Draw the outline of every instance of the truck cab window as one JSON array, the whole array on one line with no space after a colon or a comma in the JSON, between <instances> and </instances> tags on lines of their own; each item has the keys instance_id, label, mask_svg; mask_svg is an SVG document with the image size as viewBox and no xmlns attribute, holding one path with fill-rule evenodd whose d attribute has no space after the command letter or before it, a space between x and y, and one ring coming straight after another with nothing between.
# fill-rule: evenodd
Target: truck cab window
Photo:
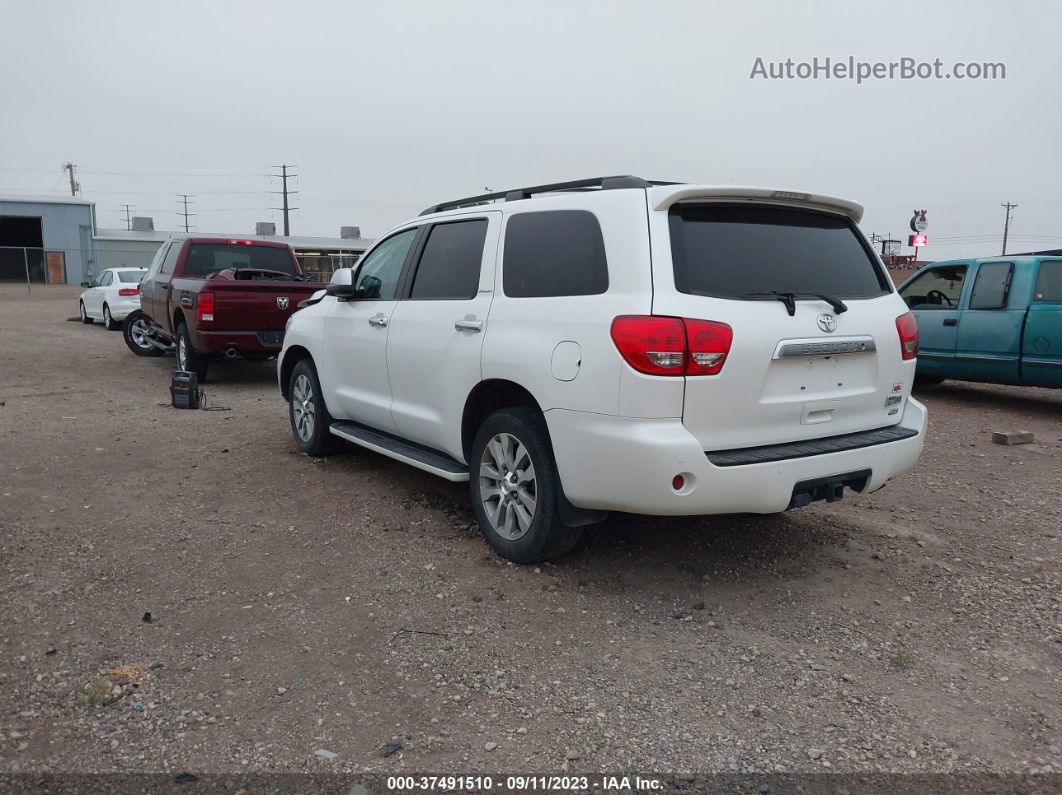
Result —
<instances>
[{"instance_id":1,"label":"truck cab window","mask_svg":"<svg viewBox=\"0 0 1062 795\"><path fill-rule=\"evenodd\" d=\"M1000 309L1006 307L1013 266L1010 262L980 264L969 303L969 308L973 310L985 310Z\"/></svg>"},{"instance_id":2,"label":"truck cab window","mask_svg":"<svg viewBox=\"0 0 1062 795\"><path fill-rule=\"evenodd\" d=\"M1034 297L1036 301L1044 301L1057 302L1062 301L1062 261L1045 261L1040 264Z\"/></svg>"},{"instance_id":3,"label":"truck cab window","mask_svg":"<svg viewBox=\"0 0 1062 795\"><path fill-rule=\"evenodd\" d=\"M910 309L927 310L958 309L968 265L953 265L932 268L917 276L900 290L900 294Z\"/></svg>"}]
</instances>

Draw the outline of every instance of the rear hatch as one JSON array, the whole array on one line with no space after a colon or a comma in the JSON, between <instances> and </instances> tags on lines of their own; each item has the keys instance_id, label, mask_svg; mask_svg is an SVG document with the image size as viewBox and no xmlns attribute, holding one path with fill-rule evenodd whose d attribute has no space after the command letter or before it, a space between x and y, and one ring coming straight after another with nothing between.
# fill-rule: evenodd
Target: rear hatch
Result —
<instances>
[{"instance_id":1,"label":"rear hatch","mask_svg":"<svg viewBox=\"0 0 1062 795\"><path fill-rule=\"evenodd\" d=\"M683 423L707 450L725 450L827 437L885 427L898 422L914 373L914 359L903 359L896 319L907 311L875 256L855 226L862 208L841 200L752 189L698 192L686 187L651 189L649 199L653 234L654 314L707 320L729 324L734 337L719 375L685 377Z\"/></svg>"},{"instance_id":2,"label":"rear hatch","mask_svg":"<svg viewBox=\"0 0 1062 795\"><path fill-rule=\"evenodd\" d=\"M252 241L197 241L190 247L184 269L185 275L207 275L207 284L203 287L214 292L214 320L209 328L213 331L283 331L289 316L297 310L297 304L321 287L319 282L304 280L292 250L288 246Z\"/></svg>"}]
</instances>

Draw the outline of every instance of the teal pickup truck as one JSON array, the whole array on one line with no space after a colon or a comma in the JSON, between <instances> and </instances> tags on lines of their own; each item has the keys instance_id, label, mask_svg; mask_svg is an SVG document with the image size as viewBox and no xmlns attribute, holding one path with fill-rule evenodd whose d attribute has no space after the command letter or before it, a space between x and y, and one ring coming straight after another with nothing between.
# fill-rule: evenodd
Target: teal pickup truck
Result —
<instances>
[{"instance_id":1,"label":"teal pickup truck","mask_svg":"<svg viewBox=\"0 0 1062 795\"><path fill-rule=\"evenodd\" d=\"M948 379L1047 387L1062 387L1062 257L1004 257L936 262L922 268L899 286L899 293L917 318L920 336L916 379L923 383L936 383Z\"/></svg>"}]
</instances>

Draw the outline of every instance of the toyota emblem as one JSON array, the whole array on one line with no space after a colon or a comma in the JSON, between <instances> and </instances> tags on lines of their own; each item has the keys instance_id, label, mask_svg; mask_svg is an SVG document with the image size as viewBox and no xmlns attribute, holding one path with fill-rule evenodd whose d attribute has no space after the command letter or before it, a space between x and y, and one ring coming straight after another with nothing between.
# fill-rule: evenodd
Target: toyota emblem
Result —
<instances>
[{"instance_id":1,"label":"toyota emblem","mask_svg":"<svg viewBox=\"0 0 1062 795\"><path fill-rule=\"evenodd\" d=\"M831 333L837 329L837 319L834 315L827 313L818 314L817 320L817 324L822 331L829 333Z\"/></svg>"},{"instance_id":2,"label":"toyota emblem","mask_svg":"<svg viewBox=\"0 0 1062 795\"><path fill-rule=\"evenodd\" d=\"M284 310L288 308L289 304L289 298L281 296L276 298L277 305L279 309ZM820 318L820 326L822 325L821 316Z\"/></svg>"}]
</instances>

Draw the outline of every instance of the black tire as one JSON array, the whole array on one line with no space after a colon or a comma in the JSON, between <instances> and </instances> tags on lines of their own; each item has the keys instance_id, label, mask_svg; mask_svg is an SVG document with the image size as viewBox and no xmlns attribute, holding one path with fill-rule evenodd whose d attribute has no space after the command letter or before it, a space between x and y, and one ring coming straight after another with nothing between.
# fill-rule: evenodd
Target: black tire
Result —
<instances>
[{"instance_id":1,"label":"black tire","mask_svg":"<svg viewBox=\"0 0 1062 795\"><path fill-rule=\"evenodd\" d=\"M163 351L151 343L141 345L137 340L144 340L148 332L148 321L142 311L137 310L127 316L122 326L123 336L128 348L135 354L139 356L152 357L162 355Z\"/></svg>"},{"instance_id":2,"label":"black tire","mask_svg":"<svg viewBox=\"0 0 1062 795\"><path fill-rule=\"evenodd\" d=\"M122 325L115 321L112 316L108 304L103 304L103 315L105 328L110 331L114 331L122 328Z\"/></svg>"},{"instance_id":3,"label":"black tire","mask_svg":"<svg viewBox=\"0 0 1062 795\"><path fill-rule=\"evenodd\" d=\"M548 430L539 411L526 407L511 407L494 412L482 424L476 434L470 453L470 494L473 510L485 538L500 556L517 563L535 563L562 556L573 549L582 537L582 529L566 527L560 519L559 506L562 495ZM530 468L533 474L523 490L520 485ZM498 506L493 516L488 515L488 504ZM506 451L506 439L510 440L510 449Z\"/></svg>"},{"instance_id":4,"label":"black tire","mask_svg":"<svg viewBox=\"0 0 1062 795\"><path fill-rule=\"evenodd\" d=\"M87 313L83 301L79 301L79 309L80 319L82 323L87 324L93 324L93 319L87 315Z\"/></svg>"},{"instance_id":5,"label":"black tire","mask_svg":"<svg viewBox=\"0 0 1062 795\"><path fill-rule=\"evenodd\" d=\"M177 366L179 370L190 371L196 374L200 383L206 382L209 363L209 356L199 352L192 346L188 329L184 323L180 323L177 328L177 337L176 350Z\"/></svg>"},{"instance_id":6,"label":"black tire","mask_svg":"<svg viewBox=\"0 0 1062 795\"><path fill-rule=\"evenodd\" d=\"M916 375L915 380L915 384L918 386L935 386L944 382L946 378L934 376L920 376Z\"/></svg>"},{"instance_id":7,"label":"black tire","mask_svg":"<svg viewBox=\"0 0 1062 795\"><path fill-rule=\"evenodd\" d=\"M326 456L336 452L339 446L338 440L329 430L332 420L325 405L315 367L311 359L306 358L299 361L292 370L288 386L289 421L295 443L301 452L314 457Z\"/></svg>"}]
</instances>

